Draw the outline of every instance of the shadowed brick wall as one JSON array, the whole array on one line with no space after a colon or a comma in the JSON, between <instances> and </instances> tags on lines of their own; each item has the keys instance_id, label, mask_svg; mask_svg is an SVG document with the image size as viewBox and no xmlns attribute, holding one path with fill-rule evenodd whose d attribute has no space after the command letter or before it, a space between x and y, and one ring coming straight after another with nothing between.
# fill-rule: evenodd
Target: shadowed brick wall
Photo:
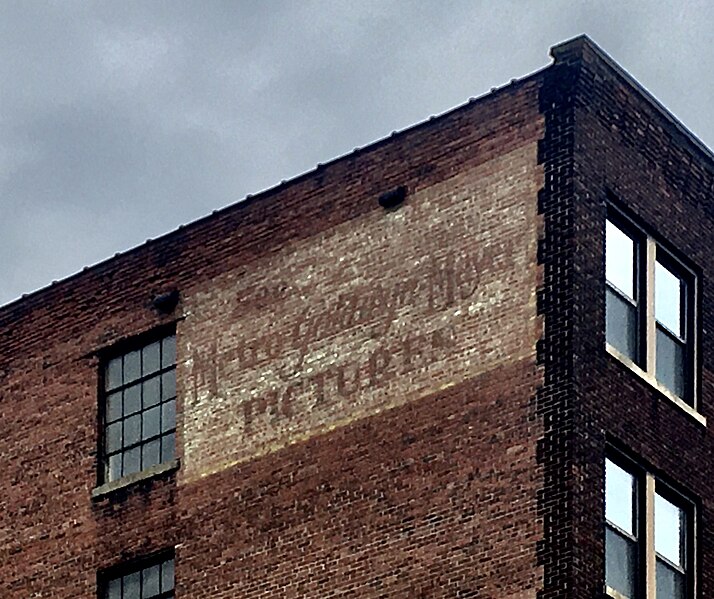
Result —
<instances>
[{"instance_id":1,"label":"shadowed brick wall","mask_svg":"<svg viewBox=\"0 0 714 599\"><path fill-rule=\"evenodd\" d=\"M604 577L603 494L605 448L616 447L698 504L696 545L697 597L714 597L712 517L714 512L714 440L709 429L714 421L714 392L712 331L714 327L712 232L714 228L714 161L711 153L689 138L679 127L592 46L583 42L567 45L555 54L557 63L578 73L573 91L575 146L575 175L572 207L575 243L571 266L573 284L572 317L574 391L572 473L573 578L572 597L582 599L600 596ZM627 212L647 233L697 271L700 289L698 322L700 342L698 352L701 369L699 412L708 419L708 427L698 422L605 352L604 277L604 224L608 202Z\"/></svg>"}]
</instances>

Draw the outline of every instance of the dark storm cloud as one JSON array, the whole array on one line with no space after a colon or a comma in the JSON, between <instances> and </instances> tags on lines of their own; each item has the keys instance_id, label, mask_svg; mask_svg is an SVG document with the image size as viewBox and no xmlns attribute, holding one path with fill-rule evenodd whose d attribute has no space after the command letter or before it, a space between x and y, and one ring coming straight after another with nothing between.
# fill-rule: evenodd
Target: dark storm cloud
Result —
<instances>
[{"instance_id":1,"label":"dark storm cloud","mask_svg":"<svg viewBox=\"0 0 714 599\"><path fill-rule=\"evenodd\" d=\"M95 262L330 159L485 92L547 64L549 46L586 31L707 143L714 141L713 86L714 43L710 26L714 10L705 2L669 7L647 2L500 1L496 2L319 1L85 2L0 2L0 282L0 304Z\"/></svg>"}]
</instances>

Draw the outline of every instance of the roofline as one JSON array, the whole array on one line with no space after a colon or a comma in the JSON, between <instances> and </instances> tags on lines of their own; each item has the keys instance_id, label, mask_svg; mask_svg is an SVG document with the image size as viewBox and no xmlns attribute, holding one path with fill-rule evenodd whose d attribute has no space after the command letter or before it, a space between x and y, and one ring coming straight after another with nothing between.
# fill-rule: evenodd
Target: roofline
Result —
<instances>
[{"instance_id":1,"label":"roofline","mask_svg":"<svg viewBox=\"0 0 714 599\"><path fill-rule=\"evenodd\" d=\"M290 186L305 180L327 168L375 149L393 140L398 139L415 131L432 126L458 112L466 109L495 95L506 92L534 80L553 65L543 67L521 78L514 79L500 87L495 87L480 96L473 97L464 103L390 134L323 163L319 163L313 168L254 194L248 194L243 198L201 217L133 247L115 254L65 277L14 299L0 307L0 315L13 310L19 304L33 300L58 286L63 285L87 273L106 267L119 258L132 255L151 245L169 241L180 232L184 233L200 226L214 218L244 207L250 202L264 200ZM550 54L556 65L574 59L581 60L586 48L602 61L648 103L676 132L701 153L714 168L714 153L661 103L587 35L583 34L551 47Z\"/></svg>"},{"instance_id":2,"label":"roofline","mask_svg":"<svg viewBox=\"0 0 714 599\"><path fill-rule=\"evenodd\" d=\"M49 284L24 294L0 306L0 316L14 309L20 304L34 300L39 296L90 272L97 271L118 259L138 252L150 245L167 242L180 232L184 233L200 226L214 218L242 208L255 201L262 201L290 186L305 180L327 168L375 149L391 141L405 136L415 131L433 126L456 113L469 108L496 95L531 82L553 65L547 65L523 77L514 79L500 87L494 87L480 96L471 97L468 101L402 129L393 131L388 135L332 159L325 163L319 163L313 168L254 194L250 194L230 204L169 231L155 238L148 239L144 242L87 266L61 279L53 281Z\"/></svg>"},{"instance_id":3,"label":"roofline","mask_svg":"<svg viewBox=\"0 0 714 599\"><path fill-rule=\"evenodd\" d=\"M574 38L555 45L551 48L550 53L556 63L566 60L572 56L582 56L583 49L587 47L614 72L645 99L674 129L703 154L706 159L714 166L714 152L682 123L675 115L658 100L641 84L612 58L597 44L587 35L583 34Z\"/></svg>"}]
</instances>

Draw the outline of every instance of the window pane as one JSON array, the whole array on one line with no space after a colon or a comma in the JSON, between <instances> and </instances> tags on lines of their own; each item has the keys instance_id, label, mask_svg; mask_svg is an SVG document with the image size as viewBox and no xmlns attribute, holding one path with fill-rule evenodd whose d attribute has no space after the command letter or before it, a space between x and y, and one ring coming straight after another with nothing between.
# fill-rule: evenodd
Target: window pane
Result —
<instances>
[{"instance_id":1,"label":"window pane","mask_svg":"<svg viewBox=\"0 0 714 599\"><path fill-rule=\"evenodd\" d=\"M143 404L144 408L158 404L160 400L160 377L155 377L148 380L143 383Z\"/></svg>"},{"instance_id":2,"label":"window pane","mask_svg":"<svg viewBox=\"0 0 714 599\"><path fill-rule=\"evenodd\" d=\"M121 467L122 465L122 457L121 453L119 453L109 457L108 464L107 480L111 481L119 479L122 475Z\"/></svg>"},{"instance_id":3,"label":"window pane","mask_svg":"<svg viewBox=\"0 0 714 599\"><path fill-rule=\"evenodd\" d=\"M147 568L142 571L142 586L143 584L142 593L144 598L154 597L160 593L160 567L158 564Z\"/></svg>"},{"instance_id":4,"label":"window pane","mask_svg":"<svg viewBox=\"0 0 714 599\"><path fill-rule=\"evenodd\" d=\"M117 579L110 580L107 586L105 595L106 599L122 599L121 594L121 578L115 578Z\"/></svg>"},{"instance_id":5,"label":"window pane","mask_svg":"<svg viewBox=\"0 0 714 599\"><path fill-rule=\"evenodd\" d=\"M175 428L175 401L170 401L163 404L162 407L162 418L161 427L163 432L171 430Z\"/></svg>"},{"instance_id":6,"label":"window pane","mask_svg":"<svg viewBox=\"0 0 714 599\"><path fill-rule=\"evenodd\" d=\"M174 589L174 560L172 559L165 562L162 566L162 575L161 579L162 589L161 587L162 592L170 591Z\"/></svg>"},{"instance_id":7,"label":"window pane","mask_svg":"<svg viewBox=\"0 0 714 599\"><path fill-rule=\"evenodd\" d=\"M606 527L606 585L627 597L634 598L635 594L637 575L636 567L637 559L636 543L624 537L609 527Z\"/></svg>"},{"instance_id":8,"label":"window pane","mask_svg":"<svg viewBox=\"0 0 714 599\"><path fill-rule=\"evenodd\" d=\"M122 383L122 358L120 357L111 360L108 362L105 373L105 383L106 391L120 386Z\"/></svg>"},{"instance_id":9,"label":"window pane","mask_svg":"<svg viewBox=\"0 0 714 599\"><path fill-rule=\"evenodd\" d=\"M142 374L145 376L157 371L160 365L160 342L157 341L145 347L142 351L143 369Z\"/></svg>"},{"instance_id":10,"label":"window pane","mask_svg":"<svg viewBox=\"0 0 714 599\"><path fill-rule=\"evenodd\" d=\"M128 415L140 411L141 407L141 386L138 384L124 389L124 415Z\"/></svg>"},{"instance_id":11,"label":"window pane","mask_svg":"<svg viewBox=\"0 0 714 599\"><path fill-rule=\"evenodd\" d=\"M160 431L160 420L161 408L158 406L142 412L143 428L141 438L145 440L158 435Z\"/></svg>"},{"instance_id":12,"label":"window pane","mask_svg":"<svg viewBox=\"0 0 714 599\"><path fill-rule=\"evenodd\" d=\"M606 226L606 276L607 280L634 301L634 285L635 271L634 267L635 245L633 240L608 220Z\"/></svg>"},{"instance_id":13,"label":"window pane","mask_svg":"<svg viewBox=\"0 0 714 599\"><path fill-rule=\"evenodd\" d=\"M123 474L124 476L141 471L140 470L140 447L135 447L128 450L123 453Z\"/></svg>"},{"instance_id":14,"label":"window pane","mask_svg":"<svg viewBox=\"0 0 714 599\"><path fill-rule=\"evenodd\" d=\"M657 599L685 599L685 594L686 582L684 574L672 568L658 559L656 565L656 595Z\"/></svg>"},{"instance_id":15,"label":"window pane","mask_svg":"<svg viewBox=\"0 0 714 599\"><path fill-rule=\"evenodd\" d=\"M655 493L655 549L658 554L678 566L684 567L684 518L684 511L659 495Z\"/></svg>"},{"instance_id":16,"label":"window pane","mask_svg":"<svg viewBox=\"0 0 714 599\"><path fill-rule=\"evenodd\" d=\"M163 463L168 462L174 459L175 449L175 433L171 433L161 438L162 449L161 450L161 462Z\"/></svg>"},{"instance_id":17,"label":"window pane","mask_svg":"<svg viewBox=\"0 0 714 599\"><path fill-rule=\"evenodd\" d=\"M175 370L172 370L162 375L162 399L172 398L176 396L176 391Z\"/></svg>"},{"instance_id":18,"label":"window pane","mask_svg":"<svg viewBox=\"0 0 714 599\"><path fill-rule=\"evenodd\" d=\"M124 377L123 382L128 383L139 378L141 374L140 353L138 350L127 353L124 357Z\"/></svg>"},{"instance_id":19,"label":"window pane","mask_svg":"<svg viewBox=\"0 0 714 599\"><path fill-rule=\"evenodd\" d=\"M683 311L682 300L684 296L684 282L661 264L656 261L655 268L655 316L657 321L681 338L684 338L684 333L682 325L682 317Z\"/></svg>"},{"instance_id":20,"label":"window pane","mask_svg":"<svg viewBox=\"0 0 714 599\"><path fill-rule=\"evenodd\" d=\"M106 429L105 442L106 440L106 453L113 453L122 448L122 421L117 422L109 425Z\"/></svg>"},{"instance_id":21,"label":"window pane","mask_svg":"<svg viewBox=\"0 0 714 599\"><path fill-rule=\"evenodd\" d=\"M119 392L111 394L107 397L106 418L107 422L111 422L118 419L122 417L122 393L120 390Z\"/></svg>"},{"instance_id":22,"label":"window pane","mask_svg":"<svg viewBox=\"0 0 714 599\"><path fill-rule=\"evenodd\" d=\"M141 435L141 415L137 414L128 418L124 421L124 445L127 446L134 444L140 441Z\"/></svg>"},{"instance_id":23,"label":"window pane","mask_svg":"<svg viewBox=\"0 0 714 599\"><path fill-rule=\"evenodd\" d=\"M123 577L123 599L141 599L140 586L140 576L139 572L134 572Z\"/></svg>"},{"instance_id":24,"label":"window pane","mask_svg":"<svg viewBox=\"0 0 714 599\"><path fill-rule=\"evenodd\" d=\"M685 397L685 374L684 363L685 347L683 343L679 341L658 326L656 333L656 379L676 395L683 398Z\"/></svg>"},{"instance_id":25,"label":"window pane","mask_svg":"<svg viewBox=\"0 0 714 599\"><path fill-rule=\"evenodd\" d=\"M605 512L607 520L632 536L636 536L634 520L635 482L634 476L609 460L606 460L606 478L605 489L606 493L605 504Z\"/></svg>"},{"instance_id":26,"label":"window pane","mask_svg":"<svg viewBox=\"0 0 714 599\"><path fill-rule=\"evenodd\" d=\"M172 335L162 340L162 368L166 368L175 364L176 358L176 347L175 336Z\"/></svg>"},{"instance_id":27,"label":"window pane","mask_svg":"<svg viewBox=\"0 0 714 599\"><path fill-rule=\"evenodd\" d=\"M613 291L608 288L606 292L606 339L612 346L635 362L637 361L637 317L636 308Z\"/></svg>"},{"instance_id":28,"label":"window pane","mask_svg":"<svg viewBox=\"0 0 714 599\"><path fill-rule=\"evenodd\" d=\"M156 439L148 443L147 443L142 446L142 469L145 469L160 463L160 439Z\"/></svg>"}]
</instances>

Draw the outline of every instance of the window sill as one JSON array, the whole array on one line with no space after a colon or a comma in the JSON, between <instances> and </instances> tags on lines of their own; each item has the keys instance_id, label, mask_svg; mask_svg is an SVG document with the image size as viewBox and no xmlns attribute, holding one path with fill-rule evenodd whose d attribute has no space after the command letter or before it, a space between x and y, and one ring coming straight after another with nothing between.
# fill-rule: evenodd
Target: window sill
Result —
<instances>
[{"instance_id":1,"label":"window sill","mask_svg":"<svg viewBox=\"0 0 714 599\"><path fill-rule=\"evenodd\" d=\"M616 590L611 588L612 587L607 586L606 588L605 595L614 599L630 599L625 595L624 595Z\"/></svg>"},{"instance_id":2,"label":"window sill","mask_svg":"<svg viewBox=\"0 0 714 599\"><path fill-rule=\"evenodd\" d=\"M703 426L707 425L707 419L691 406L675 395L668 389L661 384L651 375L642 369L629 358L620 352L614 347L606 342L606 348L607 352L666 398Z\"/></svg>"},{"instance_id":3,"label":"window sill","mask_svg":"<svg viewBox=\"0 0 714 599\"><path fill-rule=\"evenodd\" d=\"M179 469L180 463L177 458L169 462L158 464L140 472L132 474L99 486L95 488L91 491L91 498L94 500L101 499L117 491L154 478L167 473L173 472Z\"/></svg>"}]
</instances>

